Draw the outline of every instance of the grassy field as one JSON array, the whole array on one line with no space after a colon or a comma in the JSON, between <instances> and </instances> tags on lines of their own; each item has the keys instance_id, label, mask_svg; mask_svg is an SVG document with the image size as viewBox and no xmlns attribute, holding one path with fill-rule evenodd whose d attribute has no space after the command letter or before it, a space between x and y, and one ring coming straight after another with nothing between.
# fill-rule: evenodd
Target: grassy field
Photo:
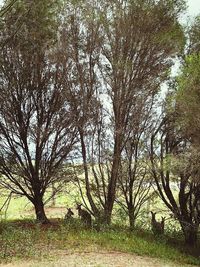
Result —
<instances>
[{"instance_id":1,"label":"grassy field","mask_svg":"<svg viewBox=\"0 0 200 267\"><path fill-rule=\"evenodd\" d=\"M11 220L16 219L33 219L35 218L35 214L34 209L32 203L28 201L26 197L12 197L8 206L6 205L2 210L0 214L2 220L3 219ZM69 194L63 194L63 193L56 197L56 201L54 204L52 200L45 206L46 211L49 216L54 218L56 217L60 218L64 218L65 212L66 214L67 207L73 207L74 205L75 204L71 200L75 198ZM0 194L0 209L2 206L5 202L9 194L5 192L3 193L5 194ZM51 207L51 212L50 209L48 211L48 207Z\"/></svg>"},{"instance_id":2,"label":"grassy field","mask_svg":"<svg viewBox=\"0 0 200 267\"><path fill-rule=\"evenodd\" d=\"M167 262L173 262L179 264L178 266L183 266L186 264L200 265L200 259L192 256L182 250L181 246L167 244L166 238L159 239L155 239L151 233L137 230L131 233L128 229L117 226L113 226L109 228L105 229L100 232L95 231L95 229L91 230L85 229L79 222L79 220L74 220L73 224L65 224L60 220L53 220L51 226L44 226L36 224L34 221L28 220L17 220L13 221L1 222L1 228L2 232L0 236L0 262L4 263L13 261L24 260L28 261L33 260L41 261L46 260L52 261L56 256L58 251L63 251L73 253L78 252L80 253L84 251L84 253L104 250L105 251L114 251L130 253L134 253L138 255L147 256L161 259Z\"/></svg>"},{"instance_id":3,"label":"grassy field","mask_svg":"<svg viewBox=\"0 0 200 267\"><path fill-rule=\"evenodd\" d=\"M0 231L0 263L4 264L7 262L18 262L19 260L32 261L52 261L57 260L58 255L65 253L78 253L79 256L82 253L95 253L101 251L123 253L128 253L125 258L129 255L138 255L144 257L151 257L156 258L165 262L171 262L171 264L165 266L173 266L172 263L177 264L176 266L184 266L184 264L191 264L200 266L200 250L190 250L184 247L182 235L168 222L166 236L157 239L151 234L150 227L138 228L134 232L130 232L127 226L121 227L119 222L111 227L98 232L94 229L89 230L84 228L77 217L77 212L75 209L76 217L72 224L64 224L63 220L67 207L75 207L71 197L63 194L57 198L54 207L51 201L46 208L46 213L53 223L49 226L43 226L35 223L34 219L35 217L33 206L24 198L12 198L5 214L5 208L1 214ZM2 206L6 199L6 195L0 198L0 206ZM157 202L157 208L161 210L162 206ZM98 267L103 267L108 265L98 265ZM142 218L140 222L142 226ZM148 213L145 219L148 218Z\"/></svg>"}]
</instances>

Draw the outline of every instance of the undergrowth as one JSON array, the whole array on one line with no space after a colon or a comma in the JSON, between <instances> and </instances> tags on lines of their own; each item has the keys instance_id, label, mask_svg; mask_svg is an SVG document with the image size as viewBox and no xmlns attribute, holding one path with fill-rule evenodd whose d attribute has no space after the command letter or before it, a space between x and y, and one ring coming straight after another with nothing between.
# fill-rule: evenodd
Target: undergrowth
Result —
<instances>
[{"instance_id":1,"label":"undergrowth","mask_svg":"<svg viewBox=\"0 0 200 267\"><path fill-rule=\"evenodd\" d=\"M122 227L114 226L102 229L99 232L94 229L87 229L77 220L70 224L65 224L61 221L53 221L51 225L40 225L35 223L34 221L23 220L21 221L15 221L1 222L0 245L0 262L8 262L17 259L34 259L38 260L43 259L48 259L52 257L56 254L56 250L75 251L85 251L112 250L131 253L135 253L139 255L145 255L162 259L162 260L178 262L181 266L184 264L189 264L200 265L200 258L191 256L185 252L180 251L180 248L176 248L168 243L166 237L155 239L150 232L139 231L139 229L132 231Z\"/></svg>"}]
</instances>

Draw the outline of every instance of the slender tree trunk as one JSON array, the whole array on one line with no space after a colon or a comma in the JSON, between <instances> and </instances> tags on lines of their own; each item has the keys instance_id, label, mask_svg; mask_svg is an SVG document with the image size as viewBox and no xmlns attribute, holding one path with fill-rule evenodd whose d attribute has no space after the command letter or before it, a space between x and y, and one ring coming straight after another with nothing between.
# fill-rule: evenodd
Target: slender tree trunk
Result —
<instances>
[{"instance_id":1,"label":"slender tree trunk","mask_svg":"<svg viewBox=\"0 0 200 267\"><path fill-rule=\"evenodd\" d=\"M52 205L54 208L56 204L55 191L55 187L53 182L52 185Z\"/></svg>"},{"instance_id":2,"label":"slender tree trunk","mask_svg":"<svg viewBox=\"0 0 200 267\"><path fill-rule=\"evenodd\" d=\"M128 213L129 218L129 222L130 228L132 231L135 227L135 220L134 211L133 213L132 209L128 210L129 215Z\"/></svg>"},{"instance_id":3,"label":"slender tree trunk","mask_svg":"<svg viewBox=\"0 0 200 267\"><path fill-rule=\"evenodd\" d=\"M42 196L38 196L36 197L35 198L33 204L35 209L36 217L37 221L43 224L47 224L50 223L45 213L43 199L42 201Z\"/></svg>"},{"instance_id":4,"label":"slender tree trunk","mask_svg":"<svg viewBox=\"0 0 200 267\"><path fill-rule=\"evenodd\" d=\"M115 138L115 143L113 159L113 163L111 173L111 177L108 186L107 201L105 207L105 220L106 224L110 224L111 223L111 219L113 207L115 199L116 193L116 187L118 176L120 162L121 154L121 136L117 136L116 140Z\"/></svg>"},{"instance_id":5,"label":"slender tree trunk","mask_svg":"<svg viewBox=\"0 0 200 267\"><path fill-rule=\"evenodd\" d=\"M95 218L98 218L99 215L99 211L96 206L92 196L91 191L89 179L89 173L88 169L87 158L86 147L84 139L84 134L83 130L79 127L79 133L81 142L81 146L82 152L83 163L85 178L86 194L91 207L92 211L94 214Z\"/></svg>"}]
</instances>

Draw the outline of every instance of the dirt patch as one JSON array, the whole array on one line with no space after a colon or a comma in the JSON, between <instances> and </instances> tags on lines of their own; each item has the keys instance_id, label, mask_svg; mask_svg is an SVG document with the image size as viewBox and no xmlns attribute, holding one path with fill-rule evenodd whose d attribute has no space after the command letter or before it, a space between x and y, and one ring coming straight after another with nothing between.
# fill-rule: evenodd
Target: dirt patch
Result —
<instances>
[{"instance_id":1,"label":"dirt patch","mask_svg":"<svg viewBox=\"0 0 200 267\"><path fill-rule=\"evenodd\" d=\"M3 265L0 266L9 267L68 267L179 267L181 266L172 263L162 262L156 259L153 259L149 257L145 257L127 253L115 252L103 252L105 251L99 252L71 252L71 253L63 251L55 251L55 257L50 260L46 261L38 262L33 261L27 262L15 262Z\"/></svg>"}]
</instances>

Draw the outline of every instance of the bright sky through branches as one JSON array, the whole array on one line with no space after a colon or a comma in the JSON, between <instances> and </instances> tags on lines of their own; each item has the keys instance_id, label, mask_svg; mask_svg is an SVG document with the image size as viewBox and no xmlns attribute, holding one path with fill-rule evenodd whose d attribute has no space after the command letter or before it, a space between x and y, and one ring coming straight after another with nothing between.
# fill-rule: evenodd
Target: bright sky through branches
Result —
<instances>
[{"instance_id":1,"label":"bright sky through branches","mask_svg":"<svg viewBox=\"0 0 200 267\"><path fill-rule=\"evenodd\" d=\"M187 1L188 9L188 15L190 16L194 16L198 14L200 14L200 0L189 0ZM0 0L0 4L4 3L3 2L3 0Z\"/></svg>"}]
</instances>

